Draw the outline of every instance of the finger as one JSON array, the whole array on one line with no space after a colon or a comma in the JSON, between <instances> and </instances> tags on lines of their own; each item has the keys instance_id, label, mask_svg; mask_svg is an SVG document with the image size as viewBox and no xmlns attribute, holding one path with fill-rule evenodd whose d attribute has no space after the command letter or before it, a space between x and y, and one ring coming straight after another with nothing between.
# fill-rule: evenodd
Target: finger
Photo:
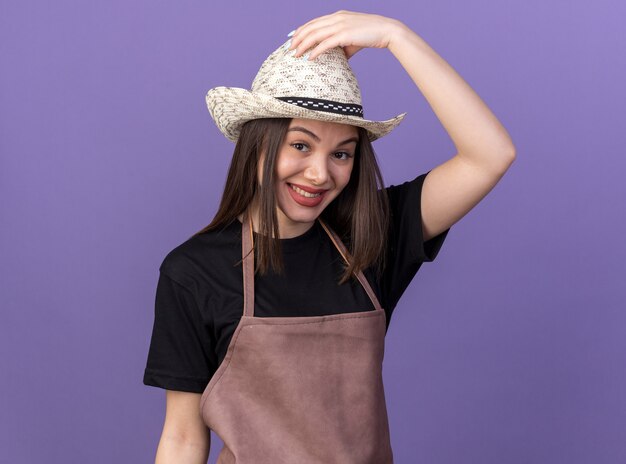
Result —
<instances>
[{"instance_id":1,"label":"finger","mask_svg":"<svg viewBox=\"0 0 626 464\"><path fill-rule=\"evenodd\" d=\"M313 26L321 21L324 21L329 19L333 15L323 15L325 16L320 16L312 19L296 28L293 33L292 38L293 39L302 35L304 31L308 30L311 26Z\"/></svg>"},{"instance_id":2,"label":"finger","mask_svg":"<svg viewBox=\"0 0 626 464\"><path fill-rule=\"evenodd\" d=\"M349 15L355 13L343 10L339 10L331 14L320 16L311 20L295 29L292 38L292 46L289 48L292 49L294 44L297 46L301 39L309 34L310 32L318 27L323 27L335 23Z\"/></svg>"},{"instance_id":3,"label":"finger","mask_svg":"<svg viewBox=\"0 0 626 464\"><path fill-rule=\"evenodd\" d=\"M313 60L326 51L333 48L338 46L342 46L342 40L344 40L343 34L335 34L323 40L314 48L309 53L308 59Z\"/></svg>"},{"instance_id":4,"label":"finger","mask_svg":"<svg viewBox=\"0 0 626 464\"><path fill-rule=\"evenodd\" d=\"M302 30L303 29L312 24L320 21L321 20L326 20L331 18L335 18L344 14L348 13L350 13L344 10L339 10L335 12L327 15L323 15L312 19L307 22L296 29L294 33L294 36L299 34Z\"/></svg>"},{"instance_id":5,"label":"finger","mask_svg":"<svg viewBox=\"0 0 626 464\"><path fill-rule=\"evenodd\" d=\"M332 17L334 13L333 14L323 15L319 16L308 21L300 26L296 31L318 21L327 19Z\"/></svg>"},{"instance_id":6,"label":"finger","mask_svg":"<svg viewBox=\"0 0 626 464\"><path fill-rule=\"evenodd\" d=\"M321 29L330 26L333 22L332 18L324 17L317 19L313 22L308 23L308 24L297 29L292 38L290 49L300 48L301 51L303 49L299 45L312 34Z\"/></svg>"},{"instance_id":7,"label":"finger","mask_svg":"<svg viewBox=\"0 0 626 464\"><path fill-rule=\"evenodd\" d=\"M321 43L325 40L334 35L337 35L337 28L334 26L329 26L309 32L306 37L302 39L300 43L296 45L296 53L294 56L299 56L303 53L316 45Z\"/></svg>"}]
</instances>

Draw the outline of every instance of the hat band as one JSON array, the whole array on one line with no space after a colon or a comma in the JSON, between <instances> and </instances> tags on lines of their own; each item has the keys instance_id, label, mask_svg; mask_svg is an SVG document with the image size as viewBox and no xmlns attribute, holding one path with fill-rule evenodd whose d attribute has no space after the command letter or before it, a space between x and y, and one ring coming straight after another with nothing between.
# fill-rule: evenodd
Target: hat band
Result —
<instances>
[{"instance_id":1,"label":"hat band","mask_svg":"<svg viewBox=\"0 0 626 464\"><path fill-rule=\"evenodd\" d=\"M355 116L360 118L364 118L362 105L344 103L321 99L294 97L274 97L280 100L297 106L318 111Z\"/></svg>"}]
</instances>

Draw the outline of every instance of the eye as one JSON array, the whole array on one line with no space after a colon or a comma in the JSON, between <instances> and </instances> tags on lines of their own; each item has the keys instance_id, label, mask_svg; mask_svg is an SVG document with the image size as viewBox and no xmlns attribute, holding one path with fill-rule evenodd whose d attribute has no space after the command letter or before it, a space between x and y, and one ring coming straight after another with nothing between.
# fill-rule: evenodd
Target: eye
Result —
<instances>
[{"instance_id":1,"label":"eye","mask_svg":"<svg viewBox=\"0 0 626 464\"><path fill-rule=\"evenodd\" d=\"M293 143L290 145L296 149L296 150L301 151L306 151L307 148L308 150L308 145L304 143L296 142L297 143Z\"/></svg>"},{"instance_id":2,"label":"eye","mask_svg":"<svg viewBox=\"0 0 626 464\"><path fill-rule=\"evenodd\" d=\"M342 161L347 160L353 157L353 155L348 152L338 152L334 153L334 155L337 159L342 160Z\"/></svg>"}]
</instances>

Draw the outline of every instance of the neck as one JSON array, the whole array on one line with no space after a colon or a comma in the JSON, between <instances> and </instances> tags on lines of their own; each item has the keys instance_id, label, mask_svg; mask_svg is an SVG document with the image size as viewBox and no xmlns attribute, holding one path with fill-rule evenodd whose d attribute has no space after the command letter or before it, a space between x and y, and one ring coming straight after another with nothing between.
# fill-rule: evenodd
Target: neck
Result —
<instances>
[{"instance_id":1,"label":"neck","mask_svg":"<svg viewBox=\"0 0 626 464\"><path fill-rule=\"evenodd\" d=\"M310 223L294 223L289 225L281 224L281 218L278 216L279 239L287 239L296 237L305 234L314 224L314 222ZM259 227L260 221L259 219L258 208L250 207L248 211L252 218L253 230L255 233L259 233ZM243 213L238 216L239 221L243 223ZM280 211L279 216L282 214Z\"/></svg>"}]
</instances>

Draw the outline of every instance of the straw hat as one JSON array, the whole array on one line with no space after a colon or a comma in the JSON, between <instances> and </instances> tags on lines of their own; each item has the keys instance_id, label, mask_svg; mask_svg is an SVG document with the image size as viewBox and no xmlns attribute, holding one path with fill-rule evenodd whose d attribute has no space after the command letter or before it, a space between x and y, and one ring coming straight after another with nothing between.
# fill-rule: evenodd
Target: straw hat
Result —
<instances>
[{"instance_id":1,"label":"straw hat","mask_svg":"<svg viewBox=\"0 0 626 464\"><path fill-rule=\"evenodd\" d=\"M404 119L405 113L384 121L373 121L364 119L360 90L355 76L341 47L336 47L325 52L312 61L305 59L306 54L298 58L294 58L295 51L289 51L290 39L271 54L263 63L252 84L251 90L220 86L209 90L206 96L206 102L210 113L221 132L231 141L236 142L242 125L249 120L264 118L302 118L348 124L365 128L368 132L371 141L388 134Z\"/></svg>"}]
</instances>

